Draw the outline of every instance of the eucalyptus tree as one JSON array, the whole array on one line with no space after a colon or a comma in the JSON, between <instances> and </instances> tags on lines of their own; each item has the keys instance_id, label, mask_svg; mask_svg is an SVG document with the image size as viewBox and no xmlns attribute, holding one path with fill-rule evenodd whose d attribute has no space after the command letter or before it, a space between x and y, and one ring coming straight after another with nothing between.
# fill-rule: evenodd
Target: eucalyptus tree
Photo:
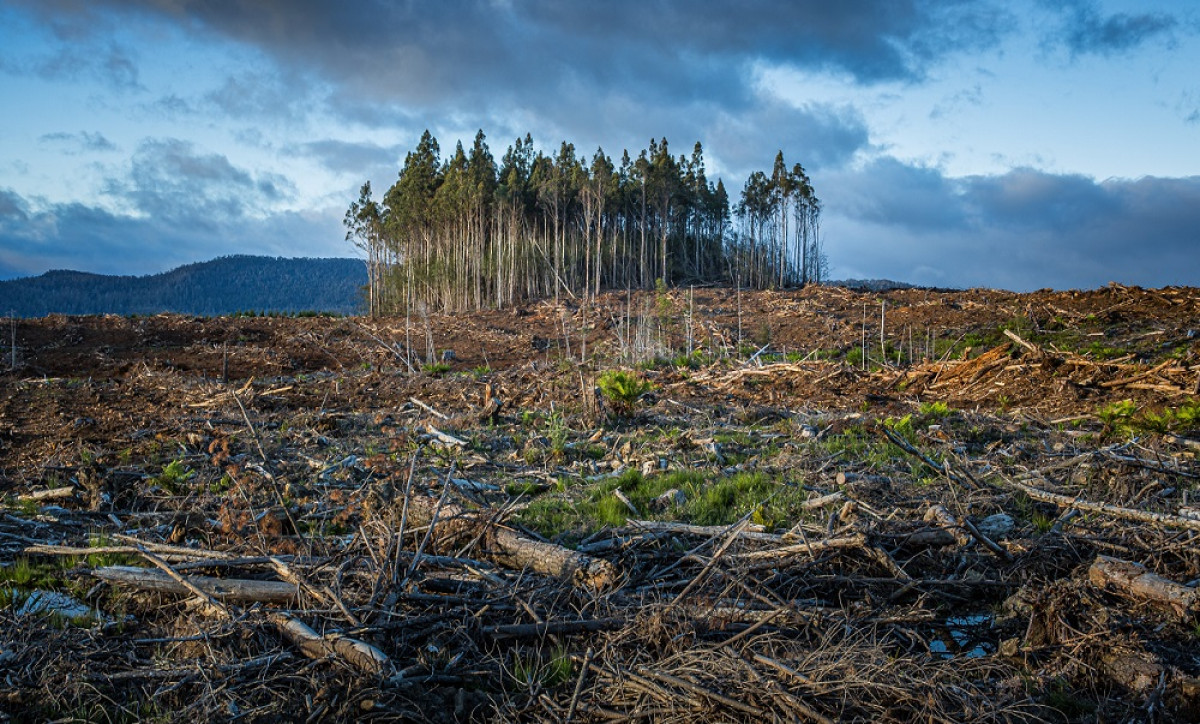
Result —
<instances>
[{"instance_id":1,"label":"eucalyptus tree","mask_svg":"<svg viewBox=\"0 0 1200 724\"><path fill-rule=\"evenodd\" d=\"M367 295L369 316L375 316L381 314L383 310L380 296L382 284L382 273L385 268L385 253L383 243L383 230L384 220L382 208L373 200L370 182L368 181L361 185L359 199L351 204L345 215L343 223L347 227L346 238L367 254L366 264L368 273Z\"/></svg>"},{"instance_id":2,"label":"eucalyptus tree","mask_svg":"<svg viewBox=\"0 0 1200 724\"><path fill-rule=\"evenodd\" d=\"M635 156L625 149L617 164L598 147L588 165L565 140L553 156L538 152L529 133L512 143L497 164L480 129L468 151L460 141L444 163L437 140L427 130L405 160L397 179L378 205L366 183L346 213L347 238L367 251L369 312L388 313L420 303L450 311L502 306L547 294L593 297L604 287L652 287L659 278L664 282L734 280L751 287L800 283L819 279L822 273L818 223L820 207L809 179L798 163L788 170L780 152L769 176L758 170L748 178L738 205L739 229L731 230L730 198L722 181L709 181L700 142L693 146L691 156L671 156L667 138L655 139Z\"/></svg>"}]
</instances>

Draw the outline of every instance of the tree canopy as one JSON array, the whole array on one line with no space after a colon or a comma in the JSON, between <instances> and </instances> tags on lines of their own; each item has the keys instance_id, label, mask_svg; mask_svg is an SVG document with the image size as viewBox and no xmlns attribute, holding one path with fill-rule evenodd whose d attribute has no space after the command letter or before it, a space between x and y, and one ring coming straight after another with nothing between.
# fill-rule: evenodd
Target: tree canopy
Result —
<instances>
[{"instance_id":1,"label":"tree canopy","mask_svg":"<svg viewBox=\"0 0 1200 724\"><path fill-rule=\"evenodd\" d=\"M565 140L552 156L537 150L529 134L512 142L497 165L481 129L468 150L460 142L444 161L437 139L426 130L379 203L367 182L346 213L347 237L367 253L370 313L390 314L419 303L448 312L505 306L524 299L563 295L585 299L605 288L651 288L659 278L667 283L728 282L756 288L799 285L823 279L825 270L819 231L820 203L801 164L788 168L780 151L770 174L752 173L733 212L724 182L708 180L701 143L695 143L690 154L672 155L666 138L655 139L634 157L626 150L616 162L599 147L589 159Z\"/></svg>"}]
</instances>

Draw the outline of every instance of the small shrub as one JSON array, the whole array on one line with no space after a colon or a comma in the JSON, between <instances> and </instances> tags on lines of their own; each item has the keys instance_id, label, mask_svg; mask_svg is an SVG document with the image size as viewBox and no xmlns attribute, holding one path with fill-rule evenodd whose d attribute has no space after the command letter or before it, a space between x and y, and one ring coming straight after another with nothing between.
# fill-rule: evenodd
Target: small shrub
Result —
<instances>
[{"instance_id":1,"label":"small shrub","mask_svg":"<svg viewBox=\"0 0 1200 724\"><path fill-rule=\"evenodd\" d=\"M178 495L182 493L186 482L195 476L195 472L186 468L183 462L177 459L167 464L159 475L153 481L170 495Z\"/></svg>"},{"instance_id":2,"label":"small shrub","mask_svg":"<svg viewBox=\"0 0 1200 724\"><path fill-rule=\"evenodd\" d=\"M676 356L671 362L674 367L685 369L695 370L701 368L705 362L705 356L698 349L689 354L686 353Z\"/></svg>"},{"instance_id":3,"label":"small shrub","mask_svg":"<svg viewBox=\"0 0 1200 724\"><path fill-rule=\"evenodd\" d=\"M636 374L625 370L606 370L597 379L597 386L604 397L608 402L617 416L624 416L630 414L638 400L645 394L653 389L653 384Z\"/></svg>"},{"instance_id":4,"label":"small shrub","mask_svg":"<svg viewBox=\"0 0 1200 724\"><path fill-rule=\"evenodd\" d=\"M937 419L941 419L950 415L952 411L946 402L939 401L921 403L919 407L919 412L922 417Z\"/></svg>"},{"instance_id":5,"label":"small shrub","mask_svg":"<svg viewBox=\"0 0 1200 724\"><path fill-rule=\"evenodd\" d=\"M1161 412L1145 411L1136 421L1138 426L1153 432L1164 433L1180 431L1188 431L1200 426L1200 399L1193 399L1176 408L1164 408Z\"/></svg>"},{"instance_id":6,"label":"small shrub","mask_svg":"<svg viewBox=\"0 0 1200 724\"><path fill-rule=\"evenodd\" d=\"M883 420L883 425L890 430L900 436L911 440L915 435L912 414L907 414L900 418L888 417Z\"/></svg>"},{"instance_id":7,"label":"small shrub","mask_svg":"<svg viewBox=\"0 0 1200 724\"><path fill-rule=\"evenodd\" d=\"M570 431L562 412L558 410L552 410L546 421L546 435L550 442L549 448L552 455L555 459L560 460L566 456L568 439Z\"/></svg>"},{"instance_id":8,"label":"small shrub","mask_svg":"<svg viewBox=\"0 0 1200 724\"><path fill-rule=\"evenodd\" d=\"M1036 532L1040 534L1044 534L1050 531L1055 522L1054 518L1039 511L1034 511L1031 517L1031 522Z\"/></svg>"},{"instance_id":9,"label":"small shrub","mask_svg":"<svg viewBox=\"0 0 1200 724\"><path fill-rule=\"evenodd\" d=\"M1137 405L1131 400L1126 399L1105 405L1097 411L1097 415L1105 424L1109 431L1125 434L1132 434L1134 430L1133 418L1137 411Z\"/></svg>"},{"instance_id":10,"label":"small shrub","mask_svg":"<svg viewBox=\"0 0 1200 724\"><path fill-rule=\"evenodd\" d=\"M441 362L424 364L421 369L427 374L433 377L440 377L451 370L451 366L447 363Z\"/></svg>"}]
</instances>

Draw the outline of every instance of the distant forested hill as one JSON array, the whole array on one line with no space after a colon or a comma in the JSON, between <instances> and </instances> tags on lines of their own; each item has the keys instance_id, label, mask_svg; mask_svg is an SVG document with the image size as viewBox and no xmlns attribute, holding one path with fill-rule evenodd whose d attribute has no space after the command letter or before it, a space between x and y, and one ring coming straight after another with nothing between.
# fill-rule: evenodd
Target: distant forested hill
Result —
<instances>
[{"instance_id":1,"label":"distant forested hill","mask_svg":"<svg viewBox=\"0 0 1200 724\"><path fill-rule=\"evenodd\" d=\"M242 311L291 313L305 311L353 313L359 309L367 279L364 262L354 259L277 258L248 256L231 256L183 266L161 274L140 277L101 275L70 271L50 271L40 276L0 282L0 316L14 313L23 317L42 316L53 313L74 314L150 314L169 312L203 315L224 315Z\"/></svg>"}]
</instances>

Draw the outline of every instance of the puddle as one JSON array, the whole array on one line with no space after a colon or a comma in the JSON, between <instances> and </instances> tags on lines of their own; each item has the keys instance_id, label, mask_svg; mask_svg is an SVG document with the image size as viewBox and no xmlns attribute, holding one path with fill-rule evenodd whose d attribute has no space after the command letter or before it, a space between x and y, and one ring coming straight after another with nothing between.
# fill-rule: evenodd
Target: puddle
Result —
<instances>
[{"instance_id":1,"label":"puddle","mask_svg":"<svg viewBox=\"0 0 1200 724\"><path fill-rule=\"evenodd\" d=\"M993 615L986 613L947 617L943 625L935 628L927 642L932 655L946 659L962 656L969 658L977 658L993 654L997 649L992 633Z\"/></svg>"}]
</instances>

